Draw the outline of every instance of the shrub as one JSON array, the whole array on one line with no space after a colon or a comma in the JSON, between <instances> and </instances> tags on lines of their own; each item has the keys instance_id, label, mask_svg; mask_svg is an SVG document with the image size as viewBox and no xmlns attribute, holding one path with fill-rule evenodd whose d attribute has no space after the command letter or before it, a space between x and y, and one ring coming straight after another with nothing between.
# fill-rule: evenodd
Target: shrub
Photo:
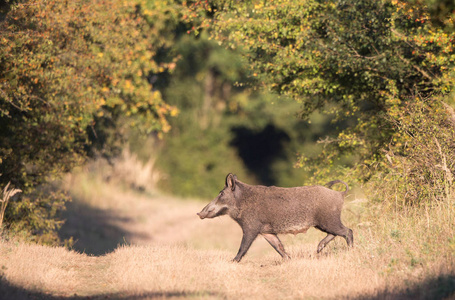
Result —
<instances>
[{"instance_id":1,"label":"shrub","mask_svg":"<svg viewBox=\"0 0 455 300\"><path fill-rule=\"evenodd\" d=\"M85 160L87 148L90 148L89 134L100 149L112 140L122 138L126 132L125 128L134 127L140 128L144 133L169 131L170 127L165 117L178 113L176 109L164 103L159 92L152 90L149 80L149 75L171 69L173 64L157 63L153 58L168 38L163 33L162 23L171 24L172 15L146 9L144 1L56 1L30 0L13 3L0 20L0 129L0 173L4 173L0 180L0 186L4 186L8 181L24 190L21 199L8 206L5 219L11 231L26 231L34 235L51 236L61 223L56 217L56 211L63 208L67 197L45 186L46 182L80 164Z\"/></svg>"},{"instance_id":2,"label":"shrub","mask_svg":"<svg viewBox=\"0 0 455 300\"><path fill-rule=\"evenodd\" d=\"M388 118L395 130L395 135L390 141L389 147L383 150L383 159L377 163L370 169L363 168L365 177L372 176L371 180L370 191L374 191L374 198L380 202L384 198L390 198L393 194L396 200L390 203L398 208L408 205L416 205L438 201L453 201L453 183L455 171L455 116L453 108L434 98L424 98L416 97L412 101L408 101L405 107L393 118Z\"/></svg>"}]
</instances>

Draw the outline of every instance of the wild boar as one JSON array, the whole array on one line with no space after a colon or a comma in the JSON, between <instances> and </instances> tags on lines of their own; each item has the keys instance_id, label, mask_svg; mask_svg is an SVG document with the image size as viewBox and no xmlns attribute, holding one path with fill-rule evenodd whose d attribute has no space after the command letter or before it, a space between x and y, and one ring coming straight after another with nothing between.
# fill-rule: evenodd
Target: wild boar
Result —
<instances>
[{"instance_id":1,"label":"wild boar","mask_svg":"<svg viewBox=\"0 0 455 300\"><path fill-rule=\"evenodd\" d=\"M329 182L326 187L322 186L307 186L287 188L283 188L272 186L249 185L238 180L236 176L230 173L226 177L224 188L215 199L206 206L197 214L201 219L212 218L226 214L239 224L243 232L243 236L239 250L233 261L239 262L246 253L257 236L261 234L278 253L285 259L291 258L286 252L277 234L300 233L305 233L311 226L327 233L326 237L320 241L317 250L318 254L336 236L344 237L349 247L353 247L353 231L342 224L340 217L345 195L349 189L348 185L340 180ZM343 183L346 187L345 192L338 192L329 188L336 183Z\"/></svg>"}]
</instances>

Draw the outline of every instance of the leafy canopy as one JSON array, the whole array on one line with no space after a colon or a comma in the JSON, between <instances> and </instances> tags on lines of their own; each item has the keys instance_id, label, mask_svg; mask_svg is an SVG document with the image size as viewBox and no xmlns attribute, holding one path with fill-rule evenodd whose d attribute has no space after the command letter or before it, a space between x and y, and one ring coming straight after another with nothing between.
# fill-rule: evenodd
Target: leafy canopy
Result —
<instances>
[{"instance_id":1,"label":"leafy canopy","mask_svg":"<svg viewBox=\"0 0 455 300\"><path fill-rule=\"evenodd\" d=\"M249 60L250 74L265 88L293 98L302 104L301 116L305 118L315 111L320 110L334 114L334 122L342 119L349 120L351 125L344 128L340 127L337 135L328 140L321 158L327 165L342 154L355 155L358 162L371 166L375 165L382 156L382 150L392 146L403 147L404 135L389 121L399 118L399 114L409 101L414 101L416 95L425 99L437 94L447 94L451 91L455 58L453 43L454 33L448 33L432 25L424 6L395 0L372 1L366 0L354 1L277 0L273 1L208 1L189 4L189 18L202 20L200 28L210 28L213 37L232 48L240 47L246 51L246 56ZM301 166L309 162L302 157Z\"/></svg>"},{"instance_id":2,"label":"leafy canopy","mask_svg":"<svg viewBox=\"0 0 455 300\"><path fill-rule=\"evenodd\" d=\"M176 108L166 104L158 91L153 90L149 81L150 75L173 68L173 62L159 63L155 60L156 53L165 46L172 35L167 36L164 32L168 26L173 23L177 13L169 6L163 7L160 1L56 1L30 0L11 5L8 11L2 14L0 25L0 171L0 185L9 181L24 191L22 200L12 202L6 220L18 230L30 230L34 233L49 233L49 240L54 239L53 232L60 222L55 219L57 211L64 207L62 195L57 194L48 196L38 187L51 177L69 170L86 157L85 149L89 144L87 131L91 133L94 139L106 134L122 137L129 126L138 127L145 133L170 131L167 116L177 114ZM104 128L113 123L116 130L109 132Z\"/></svg>"}]
</instances>

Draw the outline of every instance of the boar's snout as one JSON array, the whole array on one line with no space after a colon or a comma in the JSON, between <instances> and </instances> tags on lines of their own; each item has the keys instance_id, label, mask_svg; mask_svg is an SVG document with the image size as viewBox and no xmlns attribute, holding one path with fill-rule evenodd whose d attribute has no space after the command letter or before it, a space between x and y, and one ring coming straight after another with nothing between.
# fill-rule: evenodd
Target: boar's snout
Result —
<instances>
[{"instance_id":1,"label":"boar's snout","mask_svg":"<svg viewBox=\"0 0 455 300\"><path fill-rule=\"evenodd\" d=\"M210 207L211 202L210 204L209 202L209 205L208 205L201 210L202 211L196 214L201 218L199 219L203 219L211 216L208 216L213 213L214 209L214 207Z\"/></svg>"},{"instance_id":2,"label":"boar's snout","mask_svg":"<svg viewBox=\"0 0 455 300\"><path fill-rule=\"evenodd\" d=\"M199 219L203 219L206 218L207 214L207 213L202 211L196 214L201 218Z\"/></svg>"},{"instance_id":3,"label":"boar's snout","mask_svg":"<svg viewBox=\"0 0 455 300\"><path fill-rule=\"evenodd\" d=\"M209 218L213 218L227 213L227 209L229 209L224 205L220 205L218 202L218 198L216 198L201 210L202 211L196 214L202 219Z\"/></svg>"}]
</instances>

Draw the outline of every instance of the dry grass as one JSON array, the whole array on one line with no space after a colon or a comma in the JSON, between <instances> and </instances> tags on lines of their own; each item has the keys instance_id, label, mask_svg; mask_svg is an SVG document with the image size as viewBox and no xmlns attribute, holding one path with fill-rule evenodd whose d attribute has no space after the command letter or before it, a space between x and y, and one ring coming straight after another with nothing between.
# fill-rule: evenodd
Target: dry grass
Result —
<instances>
[{"instance_id":1,"label":"dry grass","mask_svg":"<svg viewBox=\"0 0 455 300\"><path fill-rule=\"evenodd\" d=\"M76 298L88 296L96 298L133 299L191 298L202 299L418 299L448 299L455 297L455 249L453 204L445 203L416 210L393 212L379 208L375 211L366 211L359 200L347 199L343 220L355 233L355 248L347 251L344 239L336 238L319 256L315 252L317 244L325 235L313 229L304 235L282 236L283 243L293 258L289 261L282 261L277 253L259 236L240 264L232 263L241 240L241 229L227 217L201 221L195 214L206 203L193 200L181 200L157 194L151 195L124 190L118 186L93 179L87 180L85 173L73 176L68 186L76 199L74 204L84 208L89 215L92 209L110 216L107 222L94 229L106 236L111 227L122 229L124 243L120 246L103 248L105 255L93 256L61 248L53 248L10 241L0 241L0 265L2 276L0 291L6 298L44 298L61 297ZM92 193L81 187L92 182Z\"/></svg>"},{"instance_id":2,"label":"dry grass","mask_svg":"<svg viewBox=\"0 0 455 300\"><path fill-rule=\"evenodd\" d=\"M16 189L12 188L12 189L9 188L10 184L10 181L4 188L3 190L2 197L0 200L0 230L2 230L2 227L4 216L8 202L9 202L10 198L14 197L17 194L23 191L19 190L21 189ZM0 176L2 175L1 173Z\"/></svg>"},{"instance_id":3,"label":"dry grass","mask_svg":"<svg viewBox=\"0 0 455 300\"><path fill-rule=\"evenodd\" d=\"M84 255L68 251L64 248L55 248L31 244L8 242L2 242L0 250L1 256L2 278L15 285L24 287L31 290L37 290L45 292L51 292L56 295L69 295L75 293L80 285L81 278L78 276L80 269L85 268L88 262L88 258Z\"/></svg>"},{"instance_id":4,"label":"dry grass","mask_svg":"<svg viewBox=\"0 0 455 300\"><path fill-rule=\"evenodd\" d=\"M131 152L126 145L120 155L110 161L100 157L81 168L75 170L73 175L83 173L89 176L82 178L75 176L80 180L88 180L89 189L87 190L90 196L92 195L91 191L94 186L91 181L96 180L109 183L112 185L121 186L130 189L148 192L153 192L156 188L156 184L163 176L161 172L155 167L156 157L151 154L149 159L145 162L139 159L137 154ZM72 175L68 174L70 181ZM110 185L102 185L105 187L109 187ZM71 186L75 186L73 182Z\"/></svg>"},{"instance_id":5,"label":"dry grass","mask_svg":"<svg viewBox=\"0 0 455 300\"><path fill-rule=\"evenodd\" d=\"M381 280L374 270L361 268L355 268L355 262L338 259L330 256L322 257L303 257L296 255L292 261L282 262L272 251L258 259L247 259L241 264L231 263L232 253L227 251L217 250L198 250L191 248L172 246L170 247L125 247L115 251L116 260L109 270L111 274L116 274L112 279L112 289L117 289L118 292L129 291L135 294L159 293L164 294L171 292L182 294L204 295L216 298L244 299L248 298L257 299L310 298L344 297L374 292L375 288ZM366 276L359 284L358 278ZM131 281L132 274L137 280Z\"/></svg>"}]
</instances>

